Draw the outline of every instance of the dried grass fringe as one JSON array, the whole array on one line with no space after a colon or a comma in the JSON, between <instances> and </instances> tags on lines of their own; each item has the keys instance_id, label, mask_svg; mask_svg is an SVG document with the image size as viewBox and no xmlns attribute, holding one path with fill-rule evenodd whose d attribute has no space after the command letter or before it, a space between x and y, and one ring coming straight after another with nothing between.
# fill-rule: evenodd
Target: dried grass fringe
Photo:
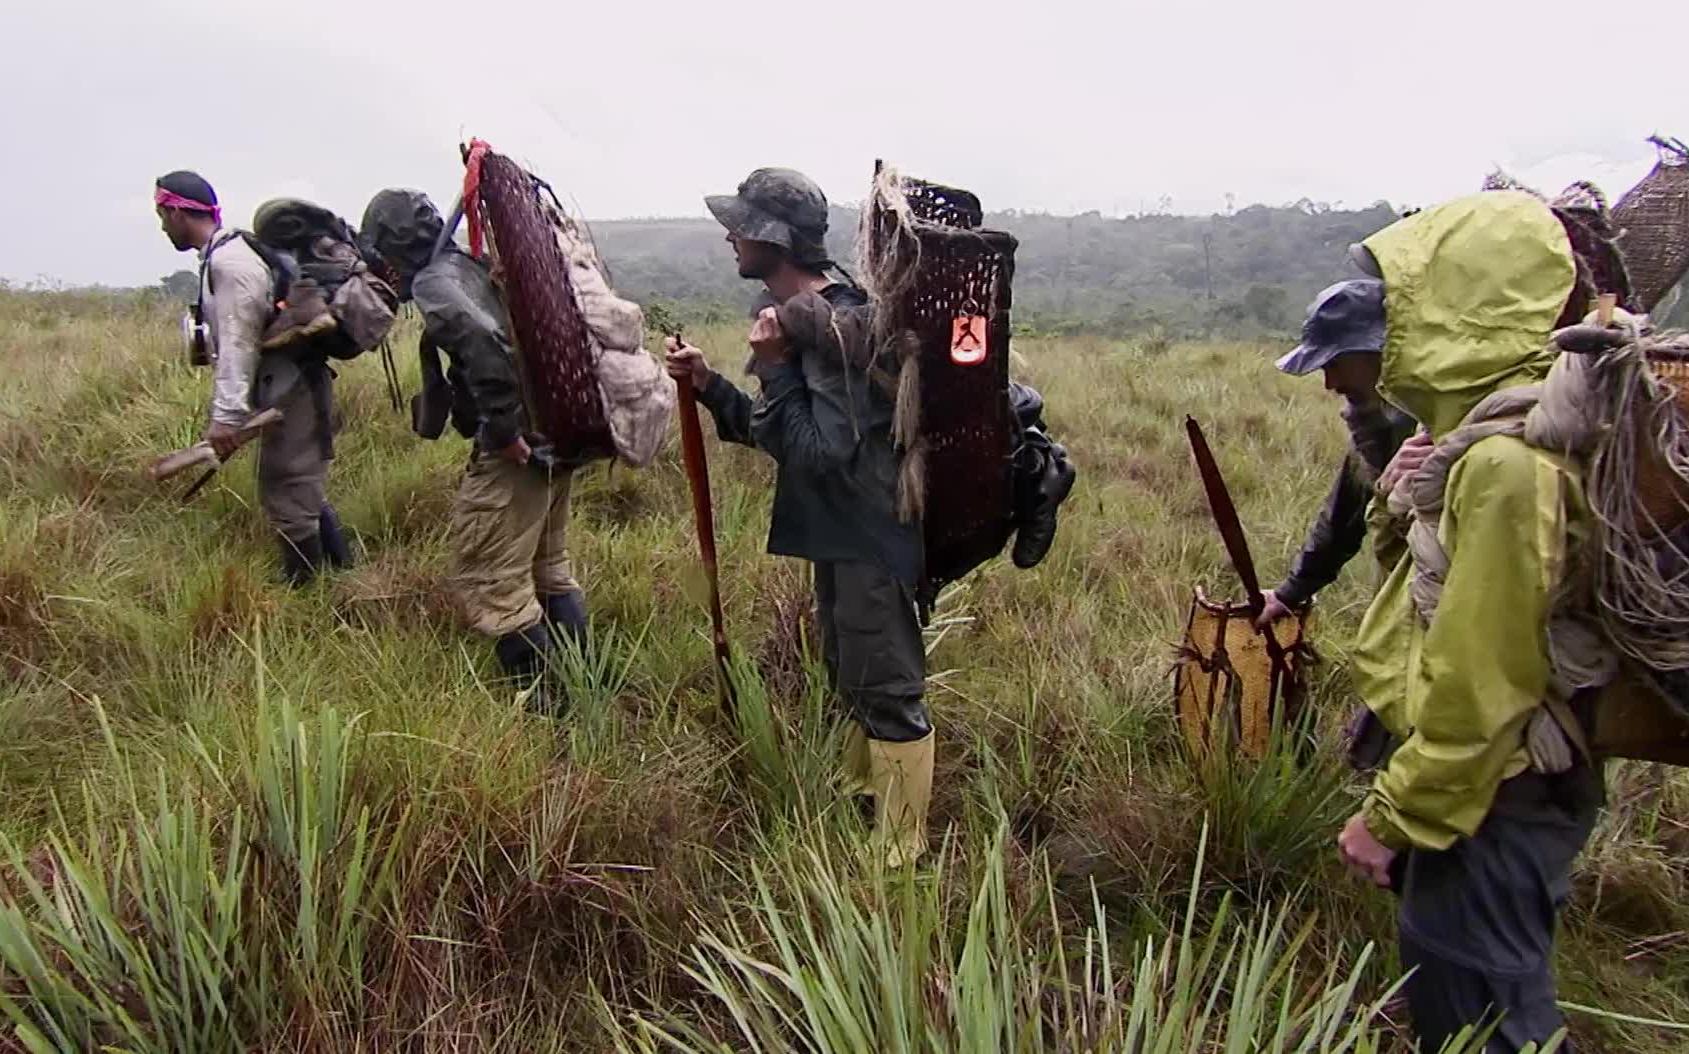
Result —
<instances>
[{"instance_id":1,"label":"dried grass fringe","mask_svg":"<svg viewBox=\"0 0 1689 1054\"><path fill-rule=\"evenodd\" d=\"M907 523L923 516L925 489L925 445L922 439L920 415L921 384L919 364L920 343L903 318L903 305L917 278L922 250L915 228L917 222L897 169L885 165L876 175L869 201L863 205L857 240L857 266L864 288L876 308L871 336L873 348L895 348L898 376L893 425L893 442L904 454L898 497L899 516ZM883 216L887 230L877 228Z\"/></svg>"}]
</instances>

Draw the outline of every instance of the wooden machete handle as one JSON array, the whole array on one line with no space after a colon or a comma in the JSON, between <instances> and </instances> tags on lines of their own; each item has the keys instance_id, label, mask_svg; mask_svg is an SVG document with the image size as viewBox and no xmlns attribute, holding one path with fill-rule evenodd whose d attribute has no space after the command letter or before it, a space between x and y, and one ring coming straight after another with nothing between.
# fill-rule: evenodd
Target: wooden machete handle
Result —
<instances>
[{"instance_id":1,"label":"wooden machete handle","mask_svg":"<svg viewBox=\"0 0 1689 1054\"><path fill-rule=\"evenodd\" d=\"M185 470L201 465L214 466L221 463L209 442L202 441L191 446L161 456L148 469L148 477L155 482L161 482ZM260 412L249 419L238 434L239 442L243 445L253 439L264 429L284 419L280 410L270 408Z\"/></svg>"}]
</instances>

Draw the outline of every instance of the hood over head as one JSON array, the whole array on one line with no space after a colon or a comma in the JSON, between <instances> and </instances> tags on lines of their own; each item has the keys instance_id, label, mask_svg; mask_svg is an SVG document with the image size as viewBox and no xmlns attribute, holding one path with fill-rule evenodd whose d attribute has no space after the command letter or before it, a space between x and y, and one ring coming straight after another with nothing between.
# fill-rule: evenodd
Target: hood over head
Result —
<instances>
[{"instance_id":1,"label":"hood over head","mask_svg":"<svg viewBox=\"0 0 1689 1054\"><path fill-rule=\"evenodd\" d=\"M1512 191L1487 191L1418 212L1373 235L1363 243L1377 261L1385 286L1386 330L1379 393L1441 437L1454 428L1479 401L1498 389L1543 379L1555 357L1548 340L1573 291L1577 264L1565 229L1548 205L1531 194Z\"/></svg>"}]
</instances>

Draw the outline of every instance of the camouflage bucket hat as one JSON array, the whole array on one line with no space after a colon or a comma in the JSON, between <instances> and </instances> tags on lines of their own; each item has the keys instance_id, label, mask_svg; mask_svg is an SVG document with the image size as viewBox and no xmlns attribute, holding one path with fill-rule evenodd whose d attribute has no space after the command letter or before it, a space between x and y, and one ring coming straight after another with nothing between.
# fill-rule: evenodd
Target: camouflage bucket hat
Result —
<instances>
[{"instance_id":1,"label":"camouflage bucket hat","mask_svg":"<svg viewBox=\"0 0 1689 1054\"><path fill-rule=\"evenodd\" d=\"M828 202L820 187L803 174L791 169L763 168L752 172L739 186L736 194L707 196L705 202L712 215L731 233L743 239L775 244L789 251L801 263L815 264L828 261L824 243L828 222Z\"/></svg>"}]
</instances>

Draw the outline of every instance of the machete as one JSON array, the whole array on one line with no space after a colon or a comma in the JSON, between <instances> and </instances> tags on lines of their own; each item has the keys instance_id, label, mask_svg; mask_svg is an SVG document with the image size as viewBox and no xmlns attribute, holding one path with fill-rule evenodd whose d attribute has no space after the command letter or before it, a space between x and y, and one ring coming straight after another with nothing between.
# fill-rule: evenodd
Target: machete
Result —
<instances>
[{"instance_id":1,"label":"machete","mask_svg":"<svg viewBox=\"0 0 1689 1054\"><path fill-rule=\"evenodd\" d=\"M1250 552L1236 509L1220 471L1199 424L1187 414L1186 426L1191 446L1211 511L1230 559L1243 584L1253 620L1259 619L1265 609L1265 599L1261 591ZM1264 631L1266 648L1272 669L1273 688L1272 696L1276 698L1278 678L1285 667L1284 655L1269 625Z\"/></svg>"},{"instance_id":2,"label":"machete","mask_svg":"<svg viewBox=\"0 0 1689 1054\"><path fill-rule=\"evenodd\" d=\"M163 455L154 461L147 471L153 481L163 481L185 470L202 465L207 468L179 499L184 503L190 501L215 475L224 464L209 443L203 440L191 446ZM259 436L264 429L282 420L282 412L270 407L252 416L236 435L237 449Z\"/></svg>"},{"instance_id":3,"label":"machete","mask_svg":"<svg viewBox=\"0 0 1689 1054\"><path fill-rule=\"evenodd\" d=\"M695 525L699 540L700 553L708 584L708 598L712 624L718 702L725 711L733 701L729 675L729 653L722 610L709 478L695 391L690 378L677 380L680 424L684 465L693 501ZM678 326L672 335L677 347L686 347Z\"/></svg>"}]
</instances>

